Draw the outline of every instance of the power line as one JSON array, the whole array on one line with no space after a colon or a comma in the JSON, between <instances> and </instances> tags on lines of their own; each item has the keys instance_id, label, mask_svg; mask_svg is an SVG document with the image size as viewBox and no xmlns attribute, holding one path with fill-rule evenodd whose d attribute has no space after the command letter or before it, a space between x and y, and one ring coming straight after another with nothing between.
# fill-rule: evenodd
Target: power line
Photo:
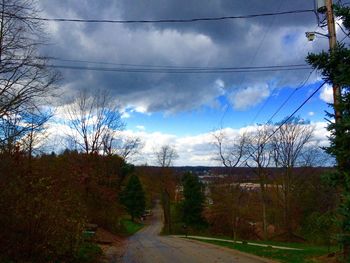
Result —
<instances>
[{"instance_id":1,"label":"power line","mask_svg":"<svg viewBox=\"0 0 350 263\"><path fill-rule=\"evenodd\" d=\"M48 64L47 67L63 69L82 70L96 71L111 72L117 72L140 73L174 73L178 74L189 73L233 73L268 72L282 71L305 70L309 70L311 67L302 66L282 67L278 66L266 67L261 67L223 68L202 68L195 69L187 68L177 68L173 69L169 68L137 68L113 67L98 67L76 66L66 65ZM30 66L42 66L44 65L38 64L27 64Z\"/></svg>"},{"instance_id":2,"label":"power line","mask_svg":"<svg viewBox=\"0 0 350 263\"><path fill-rule=\"evenodd\" d=\"M294 68L302 67L300 68L308 67L308 64L294 64L278 65L256 66L237 67L233 66L208 66L204 67L196 66L187 66L165 65L161 65L139 64L130 64L122 63L108 62L96 61L86 60L66 59L51 57L36 57L39 59L47 60L45 59L67 62L80 63L95 64L106 65L110 65L124 67L139 68L143 69L145 68L158 69L181 70L240 70L242 69L247 70L254 69L252 70L259 69L267 69L265 68L272 69L287 68L296 67Z\"/></svg>"},{"instance_id":3,"label":"power line","mask_svg":"<svg viewBox=\"0 0 350 263\"><path fill-rule=\"evenodd\" d=\"M303 107L322 87L328 82L324 81L309 97L305 100L304 101L297 109L282 122L267 138L265 141L265 143L270 139L271 139L274 134L285 124Z\"/></svg>"},{"instance_id":4,"label":"power line","mask_svg":"<svg viewBox=\"0 0 350 263\"><path fill-rule=\"evenodd\" d=\"M280 106L275 112L269 119L266 123L269 123L279 112L285 105L293 96L298 90L305 86L315 69L313 69L308 75L306 79L299 84L297 88L293 90L293 91L288 97ZM270 95L263 105L259 110L255 116L252 122L253 123L260 114L265 107L268 103L271 98L272 95ZM317 29L318 25L311 31L313 32ZM303 51L306 47L304 44L303 49ZM302 53L301 50L300 52Z\"/></svg>"},{"instance_id":5,"label":"power line","mask_svg":"<svg viewBox=\"0 0 350 263\"><path fill-rule=\"evenodd\" d=\"M232 16L210 17L193 18L183 19L173 19L139 20L125 20L103 19L89 19L67 18L56 18L38 17L22 16L18 16L9 13L5 13L6 16L15 18L24 19L28 19L41 21L64 22L68 22L91 23L112 23L121 24L144 23L187 23L203 21L216 21L238 19L245 19L250 18L263 17L283 15L291 14L310 13L310 12L314 13L314 9L303 9L301 10L295 10L278 12L268 13L253 14Z\"/></svg>"},{"instance_id":6,"label":"power line","mask_svg":"<svg viewBox=\"0 0 350 263\"><path fill-rule=\"evenodd\" d=\"M287 98L279 107L269 119L267 122L268 123L270 123L272 119L276 116L285 105L293 96L297 91L305 86L312 74L315 70L314 68L309 74L305 80L295 89L293 91Z\"/></svg>"},{"instance_id":7,"label":"power line","mask_svg":"<svg viewBox=\"0 0 350 263\"><path fill-rule=\"evenodd\" d=\"M256 56L260 50L263 42L264 42L265 39L275 21L275 18L277 17L273 17L269 25L267 30L265 30L262 40L259 45L254 56L253 61L254 61ZM263 110L270 100L271 98L271 94L265 101L263 105L260 108L256 114L251 122L252 123L254 123L257 118ZM280 1L279 5L276 11L279 11L282 6L282 5L284 2L285 1Z\"/></svg>"}]
</instances>

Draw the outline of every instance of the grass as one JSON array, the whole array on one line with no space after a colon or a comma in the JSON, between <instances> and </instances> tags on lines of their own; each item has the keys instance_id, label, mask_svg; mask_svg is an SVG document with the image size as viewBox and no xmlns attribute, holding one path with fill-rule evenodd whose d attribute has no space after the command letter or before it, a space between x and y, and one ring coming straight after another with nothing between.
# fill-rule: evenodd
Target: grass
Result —
<instances>
[{"instance_id":1,"label":"grass","mask_svg":"<svg viewBox=\"0 0 350 263\"><path fill-rule=\"evenodd\" d=\"M75 260L72 262L84 262L88 263L93 262L97 262L97 261L103 253L100 247L96 244L88 242L86 242L82 244L78 250L76 255L75 256Z\"/></svg>"},{"instance_id":2,"label":"grass","mask_svg":"<svg viewBox=\"0 0 350 263\"><path fill-rule=\"evenodd\" d=\"M124 233L129 236L134 234L144 227L144 224L137 223L132 221L133 220L127 219L122 219L121 222L122 227L125 232Z\"/></svg>"},{"instance_id":3,"label":"grass","mask_svg":"<svg viewBox=\"0 0 350 263\"><path fill-rule=\"evenodd\" d=\"M253 254L258 256L275 260L280 262L289 263L316 263L315 258L324 255L328 254L328 248L321 246L316 246L308 245L297 243L269 242L270 241L265 242L253 241L251 242L257 243L273 245L278 246L283 246L304 249L302 250L288 250L276 249L269 247L263 247L255 246L247 244L236 244L230 243L223 241L219 241L201 240L199 241L205 242L238 250L246 253ZM331 252L337 251L335 247L332 247Z\"/></svg>"}]
</instances>

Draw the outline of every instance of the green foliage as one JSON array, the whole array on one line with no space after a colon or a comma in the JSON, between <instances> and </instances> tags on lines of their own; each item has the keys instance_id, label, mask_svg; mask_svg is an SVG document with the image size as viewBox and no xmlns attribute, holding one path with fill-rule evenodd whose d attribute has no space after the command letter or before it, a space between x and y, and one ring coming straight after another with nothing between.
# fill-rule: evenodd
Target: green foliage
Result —
<instances>
[{"instance_id":1,"label":"green foliage","mask_svg":"<svg viewBox=\"0 0 350 263\"><path fill-rule=\"evenodd\" d=\"M128 212L131 215L133 222L135 217L139 217L144 213L146 200L145 202L145 194L141 183L139 179L136 175L131 175L127 184L125 188L121 193L120 198L121 203L125 206Z\"/></svg>"},{"instance_id":2,"label":"green foliage","mask_svg":"<svg viewBox=\"0 0 350 263\"><path fill-rule=\"evenodd\" d=\"M350 246L350 159L350 49L343 44L338 43L336 48L328 52L323 52L319 54L309 54L307 60L314 68L321 70L326 82L341 85L342 91L339 98L340 104L336 108L342 115L338 122L329 121L328 129L331 134L330 139L330 145L327 149L327 152L337 159L337 172L331 176L328 176L328 181L335 187L341 189L341 203L338 210L340 217L340 222L343 234L340 240L349 250ZM350 8L335 6L335 15L341 18L347 31L350 31ZM327 113L328 117L335 117L334 113Z\"/></svg>"},{"instance_id":3,"label":"green foliage","mask_svg":"<svg viewBox=\"0 0 350 263\"><path fill-rule=\"evenodd\" d=\"M336 217L334 213L330 211L325 212L327 213L322 214L318 212L313 213L308 216L305 223L305 228L306 236L308 240L318 244L330 246L335 237L334 233L336 232Z\"/></svg>"},{"instance_id":4,"label":"green foliage","mask_svg":"<svg viewBox=\"0 0 350 263\"><path fill-rule=\"evenodd\" d=\"M336 47L332 53L326 52L324 51L319 54L309 54L307 58L307 62L317 69L321 71L324 78L328 83L336 83L340 85L348 85L350 80L350 70L349 66L350 58L350 52L348 48L346 48L344 44L340 44L338 43Z\"/></svg>"},{"instance_id":5,"label":"green foliage","mask_svg":"<svg viewBox=\"0 0 350 263\"><path fill-rule=\"evenodd\" d=\"M183 216L182 205L181 203L171 203L170 206L171 219L171 223L172 233L181 234L186 234L187 229L184 228Z\"/></svg>"},{"instance_id":6,"label":"green foliage","mask_svg":"<svg viewBox=\"0 0 350 263\"><path fill-rule=\"evenodd\" d=\"M183 222L189 226L196 227L203 227L206 223L202 215L203 211L203 206L205 198L203 191L203 185L199 182L199 178L190 173L186 173L182 179L183 189L183 193L184 199L182 203Z\"/></svg>"},{"instance_id":7,"label":"green foliage","mask_svg":"<svg viewBox=\"0 0 350 263\"><path fill-rule=\"evenodd\" d=\"M327 247L318 246L314 246L299 244L295 244L293 247L299 248L303 250L285 250L272 248L271 246L263 247L246 244L230 243L223 241L217 241L201 240L201 241L238 250L246 253L253 254L258 256L276 260L279 262L290 263L309 263L316 262L313 257L318 257L324 255L328 255L329 251ZM291 244L286 245L285 243L264 242L264 243L272 245L291 246ZM336 251L336 248L332 247L331 251Z\"/></svg>"},{"instance_id":8,"label":"green foliage","mask_svg":"<svg viewBox=\"0 0 350 263\"><path fill-rule=\"evenodd\" d=\"M144 227L144 225L143 224L137 223L127 219L122 219L121 221L122 229L125 234L129 236L134 234Z\"/></svg>"},{"instance_id":9,"label":"green foliage","mask_svg":"<svg viewBox=\"0 0 350 263\"><path fill-rule=\"evenodd\" d=\"M96 244L87 242L88 243L83 243L79 248L75 256L75 261L78 262L85 262L87 263L98 262L98 259L101 257L102 253L103 253L101 248L97 245Z\"/></svg>"}]
</instances>

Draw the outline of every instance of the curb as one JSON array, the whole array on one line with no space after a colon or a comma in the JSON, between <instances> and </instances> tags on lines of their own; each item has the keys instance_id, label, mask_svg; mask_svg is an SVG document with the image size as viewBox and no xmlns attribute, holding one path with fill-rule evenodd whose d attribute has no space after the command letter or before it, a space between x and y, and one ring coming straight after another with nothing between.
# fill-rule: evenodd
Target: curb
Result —
<instances>
[{"instance_id":1,"label":"curb","mask_svg":"<svg viewBox=\"0 0 350 263\"><path fill-rule=\"evenodd\" d=\"M221 246L205 242L199 240L189 239L183 236L184 237L178 236L172 236L170 237L185 239L185 240L193 243L204 244L205 244L210 247L226 251L232 253L247 257L252 259L259 260L264 263L278 263L278 261L273 260L247 253L234 249Z\"/></svg>"}]
</instances>

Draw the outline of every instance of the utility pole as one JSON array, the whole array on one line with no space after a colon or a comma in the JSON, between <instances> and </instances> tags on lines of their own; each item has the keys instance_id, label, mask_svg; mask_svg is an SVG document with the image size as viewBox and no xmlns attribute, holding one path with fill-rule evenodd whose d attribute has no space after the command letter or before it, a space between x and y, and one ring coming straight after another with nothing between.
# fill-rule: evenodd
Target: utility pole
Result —
<instances>
[{"instance_id":1,"label":"utility pole","mask_svg":"<svg viewBox=\"0 0 350 263\"><path fill-rule=\"evenodd\" d=\"M328 30L328 34L330 51L331 55L336 47L337 42L336 38L336 34L334 18L333 7L333 1L331 0L326 0L326 13ZM339 109L341 90L341 88L339 84L333 82L333 98L334 102L335 120L338 124L341 118L341 113Z\"/></svg>"}]
</instances>

